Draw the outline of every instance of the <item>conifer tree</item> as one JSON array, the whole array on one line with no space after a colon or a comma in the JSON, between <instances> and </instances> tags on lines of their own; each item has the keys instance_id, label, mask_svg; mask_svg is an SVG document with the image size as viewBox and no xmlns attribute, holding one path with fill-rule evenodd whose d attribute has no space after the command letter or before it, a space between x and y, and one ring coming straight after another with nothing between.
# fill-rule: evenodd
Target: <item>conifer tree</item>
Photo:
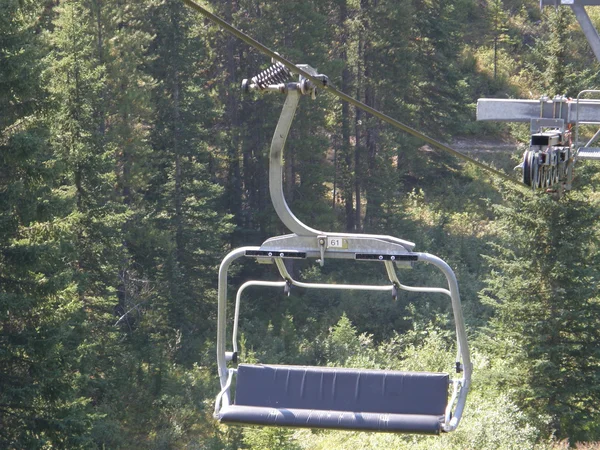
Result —
<instances>
[{"instance_id":1,"label":"conifer tree","mask_svg":"<svg viewBox=\"0 0 600 450\"><path fill-rule=\"evenodd\" d=\"M534 86L541 95L547 95L551 97L558 95L576 96L582 89L588 89L596 83L597 62L590 52L589 44L583 39L582 34L572 33L569 24L575 22L575 18L569 8L545 8L541 24L542 26L531 53L527 55L528 62L527 67L531 73Z\"/></svg>"},{"instance_id":2,"label":"conifer tree","mask_svg":"<svg viewBox=\"0 0 600 450\"><path fill-rule=\"evenodd\" d=\"M0 71L2 108L5 113L0 121L0 203L2 207L0 216L0 336L2 351L0 355L0 448L79 448L89 446L91 423L88 400L76 387L80 379L78 352L81 336L82 309L74 274L76 270L72 252L75 235L71 224L75 217L70 215L73 196L71 186L65 179L62 164L50 148L50 132L44 119L48 110L41 75L48 61L43 58L48 49L41 38L39 17L44 18L43 11L35 3L3 2L0 17L0 39L2 47Z\"/></svg>"},{"instance_id":3,"label":"conifer tree","mask_svg":"<svg viewBox=\"0 0 600 450\"><path fill-rule=\"evenodd\" d=\"M212 311L213 292L211 288L218 263L217 258L224 254L223 238L229 231L229 217L219 200L223 190L213 182L215 174L209 172L212 156L210 151L218 142L211 128L218 127L209 85L216 81L208 77L207 72L212 65L207 47L207 30L180 1L170 0L150 8L149 18L155 37L150 49L149 73L158 85L153 91L154 114L151 137L153 156L149 169L152 174L146 194L146 199L152 209L151 226L155 230L156 248L147 248L145 258L161 259L160 269L154 271L153 276L167 287L160 294L169 325L182 333L182 343L179 356L188 361L193 360L192 354L209 330L207 320Z\"/></svg>"},{"instance_id":4,"label":"conifer tree","mask_svg":"<svg viewBox=\"0 0 600 450\"><path fill-rule=\"evenodd\" d=\"M545 414L551 418L547 431L560 439L568 438L572 442L599 439L598 419L600 350L595 343L600 339L598 320L600 309L597 284L599 261L597 228L598 204L586 202L585 195L579 192L557 202L548 196L526 199L516 194L508 195L506 206L497 206L499 239L494 256L488 258L492 269L483 298L495 311L490 330L495 340L496 357L508 360L519 376L506 379L505 388L515 393L518 404L529 413L532 420Z\"/></svg>"},{"instance_id":5,"label":"conifer tree","mask_svg":"<svg viewBox=\"0 0 600 450\"><path fill-rule=\"evenodd\" d=\"M493 80L497 79L498 54L500 46L506 40L506 36L508 16L507 15L503 8L503 4L501 0L492 0L488 2L488 8L489 12L492 36L491 36L493 48Z\"/></svg>"},{"instance_id":6,"label":"conifer tree","mask_svg":"<svg viewBox=\"0 0 600 450\"><path fill-rule=\"evenodd\" d=\"M364 40L363 49L359 51L359 62L357 70L364 70L362 85L359 88L364 96L364 101L374 108L385 110L391 115L405 121L411 121L411 115L406 106L407 85L413 76L412 72L418 57L410 46L411 35L415 24L413 5L409 2L373 2L363 1L361 8L362 23L361 34ZM405 137L400 133L385 126L376 118L368 116L355 123L357 148L363 155L362 179L360 183L365 191L365 228L372 232L382 232L386 225L384 206L399 196L399 180L393 170L393 157L397 156L398 148L403 153L406 149L397 143ZM397 23L402 23L403 27L398 27Z\"/></svg>"}]
</instances>

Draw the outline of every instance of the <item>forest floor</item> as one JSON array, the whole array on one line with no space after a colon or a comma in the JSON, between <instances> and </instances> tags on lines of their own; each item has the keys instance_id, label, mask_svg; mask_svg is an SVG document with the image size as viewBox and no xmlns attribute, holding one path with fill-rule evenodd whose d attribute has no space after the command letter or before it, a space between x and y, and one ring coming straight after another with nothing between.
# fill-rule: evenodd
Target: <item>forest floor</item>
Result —
<instances>
[{"instance_id":1,"label":"forest floor","mask_svg":"<svg viewBox=\"0 0 600 450\"><path fill-rule=\"evenodd\" d=\"M456 137L451 141L450 146L456 150L466 153L488 154L506 154L511 155L518 149L520 142L513 140L499 140L498 138L464 137Z\"/></svg>"},{"instance_id":2,"label":"forest floor","mask_svg":"<svg viewBox=\"0 0 600 450\"><path fill-rule=\"evenodd\" d=\"M473 157L487 164L489 164L497 168L501 168L511 174L513 169L519 162L524 149L523 144L518 141L511 139L500 139L496 137L475 137L469 136L467 137L456 137L451 140L449 145L454 149L469 156Z\"/></svg>"}]
</instances>

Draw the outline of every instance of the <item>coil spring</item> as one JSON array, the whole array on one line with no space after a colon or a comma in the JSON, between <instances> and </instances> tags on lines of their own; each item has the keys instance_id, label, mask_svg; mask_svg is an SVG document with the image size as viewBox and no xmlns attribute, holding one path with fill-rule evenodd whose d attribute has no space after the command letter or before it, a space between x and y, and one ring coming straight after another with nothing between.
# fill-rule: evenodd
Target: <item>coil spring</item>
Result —
<instances>
[{"instance_id":1,"label":"coil spring","mask_svg":"<svg viewBox=\"0 0 600 450\"><path fill-rule=\"evenodd\" d=\"M260 73L251 79L253 83L260 87L258 88L265 89L269 85L283 83L288 80L291 76L291 72L289 69L279 62L277 62L271 66Z\"/></svg>"}]
</instances>

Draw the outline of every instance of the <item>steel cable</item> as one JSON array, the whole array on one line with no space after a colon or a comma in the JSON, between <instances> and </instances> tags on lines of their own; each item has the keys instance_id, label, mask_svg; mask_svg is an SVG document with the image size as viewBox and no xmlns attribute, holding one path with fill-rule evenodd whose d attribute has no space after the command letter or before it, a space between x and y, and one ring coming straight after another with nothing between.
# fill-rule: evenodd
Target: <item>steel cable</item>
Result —
<instances>
[{"instance_id":1,"label":"steel cable","mask_svg":"<svg viewBox=\"0 0 600 450\"><path fill-rule=\"evenodd\" d=\"M301 69L294 64L230 24L192 0L181 0L187 5L237 38L286 67L292 72L299 74L312 82L320 88L391 125L396 128L420 139L434 147L444 151L473 164L511 184L524 193L532 193L529 187L503 172L479 161L444 144L430 137L367 105L337 89L330 83L323 85L322 81Z\"/></svg>"}]
</instances>

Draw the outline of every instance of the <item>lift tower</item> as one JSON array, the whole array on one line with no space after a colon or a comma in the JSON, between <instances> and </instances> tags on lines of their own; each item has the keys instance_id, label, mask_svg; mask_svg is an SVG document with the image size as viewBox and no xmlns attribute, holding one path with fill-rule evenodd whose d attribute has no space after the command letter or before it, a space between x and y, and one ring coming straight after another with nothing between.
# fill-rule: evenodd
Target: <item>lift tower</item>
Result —
<instances>
[{"instance_id":1,"label":"lift tower","mask_svg":"<svg viewBox=\"0 0 600 450\"><path fill-rule=\"evenodd\" d=\"M533 188L558 193L571 189L575 162L581 160L593 160L600 161L600 146L592 146L600 136L599 129L587 143L580 142L579 126L583 124L600 125L600 90L584 90L574 99L561 96L550 98L545 96L537 100L503 99L479 99L477 106L477 120L486 121L529 122L531 134L530 146L524 153L522 163L515 169L522 169L522 182ZM600 0L540 0L540 7L566 5L572 9L598 61L600 61L600 37L584 6L600 6Z\"/></svg>"}]
</instances>

